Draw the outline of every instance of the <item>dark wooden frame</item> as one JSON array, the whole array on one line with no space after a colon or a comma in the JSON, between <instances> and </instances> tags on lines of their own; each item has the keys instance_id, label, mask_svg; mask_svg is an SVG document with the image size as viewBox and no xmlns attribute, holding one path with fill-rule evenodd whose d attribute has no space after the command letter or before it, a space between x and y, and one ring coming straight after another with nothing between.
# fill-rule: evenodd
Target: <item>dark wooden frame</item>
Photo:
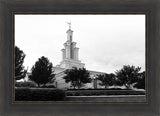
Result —
<instances>
[{"instance_id":1,"label":"dark wooden frame","mask_svg":"<svg viewBox=\"0 0 160 116\"><path fill-rule=\"evenodd\" d=\"M159 116L160 106L159 98L160 96L160 81L159 77L160 75L159 71L160 67L159 62L160 57L159 44L160 38L159 40L160 33L159 29L160 27L159 23L160 19L159 5L160 1L156 0L97 0L0 0L0 63L0 115L5 116L5 115L10 116L18 115L21 116L28 116L32 115L39 116L47 116L51 115L56 116L102 116L148 116ZM12 102L13 89L12 87L13 83L13 79L14 69L13 71L14 57L14 34L13 15L14 13L47 14L85 14L140 14L146 14L147 18L146 40L146 74L148 78L147 81L147 93L148 102L136 104L132 103L117 103L115 104L111 103L105 104L107 103L62 103L64 102L54 104L52 103L42 104L44 103L16 104Z\"/></svg>"}]
</instances>

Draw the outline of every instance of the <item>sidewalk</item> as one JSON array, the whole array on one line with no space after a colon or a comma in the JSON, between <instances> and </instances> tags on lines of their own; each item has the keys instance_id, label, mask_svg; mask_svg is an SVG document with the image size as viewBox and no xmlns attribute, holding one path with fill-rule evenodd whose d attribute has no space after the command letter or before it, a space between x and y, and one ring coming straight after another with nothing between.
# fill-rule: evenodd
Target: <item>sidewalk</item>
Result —
<instances>
[{"instance_id":1,"label":"sidewalk","mask_svg":"<svg viewBox=\"0 0 160 116\"><path fill-rule=\"evenodd\" d=\"M96 101L101 102L101 101L104 102L117 102L115 103L122 102L146 102L146 96L144 95L115 95L117 96L113 95L109 95L111 96L68 96L66 97L66 101L83 101L88 102L86 101L98 102Z\"/></svg>"}]
</instances>

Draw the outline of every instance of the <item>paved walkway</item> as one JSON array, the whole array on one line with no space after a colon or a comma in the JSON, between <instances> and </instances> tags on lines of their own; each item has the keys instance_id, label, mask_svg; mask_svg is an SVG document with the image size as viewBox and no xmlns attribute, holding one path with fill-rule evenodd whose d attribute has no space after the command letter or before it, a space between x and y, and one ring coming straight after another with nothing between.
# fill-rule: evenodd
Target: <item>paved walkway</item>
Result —
<instances>
[{"instance_id":1,"label":"paved walkway","mask_svg":"<svg viewBox=\"0 0 160 116\"><path fill-rule=\"evenodd\" d=\"M85 102L89 101L93 101L92 102L96 101L96 102L98 101L99 102L103 101L101 102L146 102L146 96L144 95L115 95L117 96L113 95L109 95L111 96L68 96L66 97L66 101L87 101Z\"/></svg>"}]
</instances>

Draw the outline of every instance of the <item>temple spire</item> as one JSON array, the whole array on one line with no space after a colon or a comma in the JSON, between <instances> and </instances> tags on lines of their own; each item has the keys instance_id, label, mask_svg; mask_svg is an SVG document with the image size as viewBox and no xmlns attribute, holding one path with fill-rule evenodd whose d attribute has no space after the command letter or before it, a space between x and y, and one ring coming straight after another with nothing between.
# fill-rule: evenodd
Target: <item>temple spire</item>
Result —
<instances>
[{"instance_id":1,"label":"temple spire","mask_svg":"<svg viewBox=\"0 0 160 116\"><path fill-rule=\"evenodd\" d=\"M64 48L62 50L62 60L59 66L62 68L64 68L69 69L74 67L83 68L84 66L83 62L82 64L81 61L79 59L78 55L79 56L78 50L79 52L79 48L76 47L76 42L74 42L72 41L73 35L73 31L71 29L71 22L66 22L69 26L69 28L66 33L67 33L67 40L64 44Z\"/></svg>"},{"instance_id":2,"label":"temple spire","mask_svg":"<svg viewBox=\"0 0 160 116\"><path fill-rule=\"evenodd\" d=\"M71 29L71 22L67 22L68 26L69 24L69 29Z\"/></svg>"},{"instance_id":3,"label":"temple spire","mask_svg":"<svg viewBox=\"0 0 160 116\"><path fill-rule=\"evenodd\" d=\"M71 22L67 22L68 26L69 24L69 29L67 31L67 41L72 42L73 31L71 29Z\"/></svg>"}]
</instances>

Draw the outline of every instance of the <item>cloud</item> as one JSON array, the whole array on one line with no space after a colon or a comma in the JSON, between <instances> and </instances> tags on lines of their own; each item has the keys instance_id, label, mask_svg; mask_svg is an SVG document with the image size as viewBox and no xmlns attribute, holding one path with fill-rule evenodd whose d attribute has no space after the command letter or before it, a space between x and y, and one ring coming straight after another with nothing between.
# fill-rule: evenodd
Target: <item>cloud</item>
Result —
<instances>
[{"instance_id":1,"label":"cloud","mask_svg":"<svg viewBox=\"0 0 160 116\"><path fill-rule=\"evenodd\" d=\"M55 67L62 59L62 55L61 50L64 47L63 44L67 40L66 33L68 26L65 21L71 21L72 25L73 32L73 41L77 42L77 47L81 49L79 49L79 57L82 62L86 64L86 68L99 71L106 72L112 72L120 68L125 64L132 64L137 66L141 66L145 71L145 15L15 15L15 44L23 50L26 54L24 65L27 66L31 67L39 57L44 56L48 57Z\"/></svg>"}]
</instances>

